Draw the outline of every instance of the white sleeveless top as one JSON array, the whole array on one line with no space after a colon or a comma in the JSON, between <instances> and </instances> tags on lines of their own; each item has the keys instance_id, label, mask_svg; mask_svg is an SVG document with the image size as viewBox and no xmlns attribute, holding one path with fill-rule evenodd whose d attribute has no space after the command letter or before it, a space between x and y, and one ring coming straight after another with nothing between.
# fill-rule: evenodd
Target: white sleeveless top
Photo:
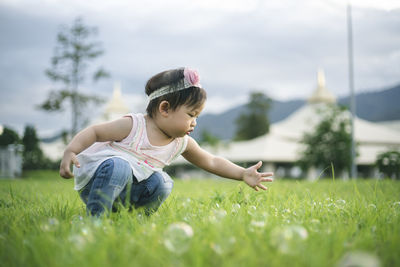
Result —
<instances>
[{"instance_id":1,"label":"white sleeveless top","mask_svg":"<svg viewBox=\"0 0 400 267\"><path fill-rule=\"evenodd\" d=\"M80 190L89 182L99 165L106 160L113 157L118 157L124 159L129 163L138 182L146 179L154 172L162 172L162 168L170 163L185 151L188 141L188 135L181 138L175 138L170 144L163 146L155 146L151 145L147 137L146 122L143 114L128 114L124 117L131 117L133 122L131 131L125 139L119 142L97 142L77 155L77 158L80 163L81 167L77 169L74 165L73 171L75 179L75 190ZM162 175L166 179L170 179L168 175Z\"/></svg>"}]
</instances>

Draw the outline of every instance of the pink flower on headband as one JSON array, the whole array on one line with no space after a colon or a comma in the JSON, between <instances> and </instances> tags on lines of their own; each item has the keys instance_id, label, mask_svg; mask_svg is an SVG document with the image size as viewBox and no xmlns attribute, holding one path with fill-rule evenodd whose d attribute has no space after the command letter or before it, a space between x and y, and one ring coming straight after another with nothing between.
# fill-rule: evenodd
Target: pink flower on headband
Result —
<instances>
[{"instance_id":1,"label":"pink flower on headband","mask_svg":"<svg viewBox=\"0 0 400 267\"><path fill-rule=\"evenodd\" d=\"M199 86L200 78L198 72L196 70L188 69L190 68L185 68L184 71L184 76L186 80L186 81L190 82L193 86Z\"/></svg>"}]
</instances>

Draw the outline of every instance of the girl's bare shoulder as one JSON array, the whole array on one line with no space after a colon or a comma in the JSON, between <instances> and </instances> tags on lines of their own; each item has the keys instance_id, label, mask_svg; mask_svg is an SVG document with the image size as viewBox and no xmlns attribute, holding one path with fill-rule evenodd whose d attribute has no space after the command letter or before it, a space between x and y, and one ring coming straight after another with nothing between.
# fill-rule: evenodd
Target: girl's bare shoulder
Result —
<instances>
[{"instance_id":1,"label":"girl's bare shoulder","mask_svg":"<svg viewBox=\"0 0 400 267\"><path fill-rule=\"evenodd\" d=\"M103 123L93 126L96 132L99 141L120 141L126 138L130 133L133 125L133 121L131 117L127 116L129 117L124 117L108 122Z\"/></svg>"}]
</instances>

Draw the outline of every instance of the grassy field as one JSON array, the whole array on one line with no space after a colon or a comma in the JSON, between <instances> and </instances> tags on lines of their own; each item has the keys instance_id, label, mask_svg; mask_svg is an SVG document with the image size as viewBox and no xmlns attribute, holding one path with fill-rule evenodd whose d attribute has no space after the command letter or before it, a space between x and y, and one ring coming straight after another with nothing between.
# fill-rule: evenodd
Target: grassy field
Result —
<instances>
[{"instance_id":1,"label":"grassy field","mask_svg":"<svg viewBox=\"0 0 400 267\"><path fill-rule=\"evenodd\" d=\"M137 210L130 212L123 210L106 219L93 219L85 216L85 207L73 189L73 181L60 179L56 172L31 172L24 179L12 180L0 180L0 266L197 266L400 266L400 183L392 181L363 180L353 181L327 181L309 182L277 181L269 185L268 192L256 192L241 183L224 179L188 180L176 180L173 192L157 213L149 217Z\"/></svg>"}]
</instances>

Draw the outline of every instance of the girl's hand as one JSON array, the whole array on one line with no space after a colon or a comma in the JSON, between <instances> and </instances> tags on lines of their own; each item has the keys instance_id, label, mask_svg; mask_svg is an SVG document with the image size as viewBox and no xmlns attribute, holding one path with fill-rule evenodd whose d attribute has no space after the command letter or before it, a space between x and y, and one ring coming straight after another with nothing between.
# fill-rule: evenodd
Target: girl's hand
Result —
<instances>
[{"instance_id":1,"label":"girl's hand","mask_svg":"<svg viewBox=\"0 0 400 267\"><path fill-rule=\"evenodd\" d=\"M262 166L262 162L260 160L258 163L246 169L245 170L243 174L243 180L247 185L251 187L258 192L259 188L266 190L268 188L261 184L261 182L271 182L274 180L271 178L265 178L268 177L273 176L273 173L271 172L259 173L257 170Z\"/></svg>"},{"instance_id":2,"label":"girl's hand","mask_svg":"<svg viewBox=\"0 0 400 267\"><path fill-rule=\"evenodd\" d=\"M73 164L77 167L79 168L80 167L80 163L78 161L76 157L76 154L73 152L66 151L64 154L63 158L60 165L60 170L59 172L61 177L68 179L73 177L73 173L72 173L70 168L71 164Z\"/></svg>"}]
</instances>

